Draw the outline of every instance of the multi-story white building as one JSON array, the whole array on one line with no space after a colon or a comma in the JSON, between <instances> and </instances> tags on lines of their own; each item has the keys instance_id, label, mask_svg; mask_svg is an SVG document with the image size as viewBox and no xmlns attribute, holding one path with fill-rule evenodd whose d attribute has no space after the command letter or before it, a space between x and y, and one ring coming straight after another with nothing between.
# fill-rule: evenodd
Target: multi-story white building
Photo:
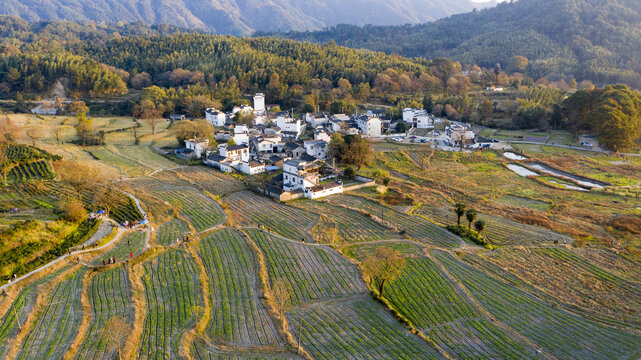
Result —
<instances>
[{"instance_id":1,"label":"multi-story white building","mask_svg":"<svg viewBox=\"0 0 641 360\"><path fill-rule=\"evenodd\" d=\"M288 191L293 191L302 190L305 197L313 199L338 194L343 192L343 187L341 182L332 182L324 184L320 184L320 177L319 173L320 165L316 163L299 160L286 160L283 164L283 190Z\"/></svg>"},{"instance_id":2,"label":"multi-story white building","mask_svg":"<svg viewBox=\"0 0 641 360\"><path fill-rule=\"evenodd\" d=\"M301 135L304 130L304 125L302 121L297 119L292 118L287 115L281 114L276 119L276 125L281 129L281 133L285 135L289 135L297 139Z\"/></svg>"},{"instance_id":3,"label":"multi-story white building","mask_svg":"<svg viewBox=\"0 0 641 360\"><path fill-rule=\"evenodd\" d=\"M263 93L257 93L254 97L253 99L254 103L254 112L255 116L264 116L266 115L265 96Z\"/></svg>"},{"instance_id":4,"label":"multi-story white building","mask_svg":"<svg viewBox=\"0 0 641 360\"><path fill-rule=\"evenodd\" d=\"M357 121L357 125L363 135L367 137L374 138L381 137L381 122L380 118L374 116L364 115L359 117Z\"/></svg>"},{"instance_id":5,"label":"multi-story white building","mask_svg":"<svg viewBox=\"0 0 641 360\"><path fill-rule=\"evenodd\" d=\"M249 145L249 129L247 125L235 125L234 130L234 134L233 139L235 144L238 145Z\"/></svg>"},{"instance_id":6,"label":"multi-story white building","mask_svg":"<svg viewBox=\"0 0 641 360\"><path fill-rule=\"evenodd\" d=\"M220 127L225 126L227 118L226 114L221 111L214 108L210 108L206 110L206 118L207 122L211 124L213 126Z\"/></svg>"}]
</instances>

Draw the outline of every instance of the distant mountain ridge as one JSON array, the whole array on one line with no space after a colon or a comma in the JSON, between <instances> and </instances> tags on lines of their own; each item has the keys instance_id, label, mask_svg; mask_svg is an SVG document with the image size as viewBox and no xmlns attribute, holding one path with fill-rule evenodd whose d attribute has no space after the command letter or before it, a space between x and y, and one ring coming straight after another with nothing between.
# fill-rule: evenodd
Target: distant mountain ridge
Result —
<instances>
[{"instance_id":1,"label":"distant mountain ridge","mask_svg":"<svg viewBox=\"0 0 641 360\"><path fill-rule=\"evenodd\" d=\"M426 24L393 26L361 26L341 25L324 31L281 34L275 35L293 39L324 43L333 40L339 45L357 48L363 48L411 57L449 57L465 63L493 67L497 62L507 67L513 56L526 56L529 60L528 73L536 78L543 76L573 76L579 79L589 79L601 84L617 82L623 82L641 88L641 0L518 0L498 4L493 8L458 15Z\"/></svg>"},{"instance_id":2,"label":"distant mountain ridge","mask_svg":"<svg viewBox=\"0 0 641 360\"><path fill-rule=\"evenodd\" d=\"M30 21L51 20L95 21L110 23L143 21L147 24L168 24L188 28L206 30L223 34L248 35L256 31L299 31L318 30L341 23L359 25L371 24L384 25L395 25L409 23L422 23L496 4L492 1L481 4L468 0L270 0L157 0L153 1L149 0L1 0L0 14L18 16Z\"/></svg>"}]
</instances>

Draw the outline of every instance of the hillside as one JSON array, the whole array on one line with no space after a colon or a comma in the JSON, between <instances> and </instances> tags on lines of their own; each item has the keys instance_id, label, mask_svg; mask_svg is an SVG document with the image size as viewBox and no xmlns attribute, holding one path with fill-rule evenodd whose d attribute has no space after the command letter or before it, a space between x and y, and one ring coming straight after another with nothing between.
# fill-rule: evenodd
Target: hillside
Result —
<instances>
[{"instance_id":1,"label":"hillside","mask_svg":"<svg viewBox=\"0 0 641 360\"><path fill-rule=\"evenodd\" d=\"M219 0L208 1L196 0L161 0L153 3L139 0L92 1L88 0L49 0L40 2L13 0L5 0L0 10L0 14L19 16L30 21L49 20L63 20L109 22L132 22L140 20L148 24L169 24L189 28L205 29L218 33L248 35L255 31L290 31L319 30L325 27L343 23L359 25L369 24L394 25L409 23L420 23L433 20L483 7L492 3L480 4L467 0L360 0L352 1L330 0L299 1L293 0L280 1L236 0L229 1Z\"/></svg>"},{"instance_id":2,"label":"hillside","mask_svg":"<svg viewBox=\"0 0 641 360\"><path fill-rule=\"evenodd\" d=\"M395 26L370 26L362 27L342 25L325 31L308 33L293 33L282 35L295 39L324 43L333 40L340 45L369 49L408 56L432 57L443 56L454 58L464 63L475 64L491 68L498 62L507 68L512 56L525 56L531 61L527 70L535 79L544 76L572 75L578 79L589 79L599 83L626 82L637 87L641 85L641 3L633 0L519 0L514 2L502 3L494 8L455 16L428 24Z\"/></svg>"},{"instance_id":3,"label":"hillside","mask_svg":"<svg viewBox=\"0 0 641 360\"><path fill-rule=\"evenodd\" d=\"M154 132L146 122L139 127L140 140L136 146L130 133L109 132L102 146L80 146L66 116L6 115L13 125L37 125L45 135L34 142L39 150L20 141L12 146L13 160L59 154L63 159L55 180L36 180L0 188L0 210L0 216L0 358L15 359L304 359L638 359L641 340L641 252L638 187L618 185L584 192L549 185L562 179L552 176L522 177L507 167L549 164L568 173L632 185L641 183L641 157L625 158L549 146L515 145L525 160L512 160L503 151L463 152L428 151L423 144L378 142L373 145L371 160L358 171L362 175L376 177L380 184L316 200L302 199L283 204L250 190L257 177L240 178L200 165L182 166L159 154L179 146L167 120ZM84 206L95 211L107 199L91 200L92 189L68 171L89 170L111 180L99 188L126 191L138 200L151 226L125 227L107 221L64 222L55 208L59 200L76 200L80 189ZM463 202L467 210L474 210L493 251L448 232L445 227L458 222L453 206L456 202ZM142 218L131 201L115 207L108 217L120 223ZM93 117L94 125L122 129L131 125L131 117ZM399 272L382 287L376 271L382 259ZM60 256L64 259L28 276L22 275ZM60 141L58 146L53 129L64 127ZM396 202L394 194L403 195L407 203Z\"/></svg>"}]
</instances>

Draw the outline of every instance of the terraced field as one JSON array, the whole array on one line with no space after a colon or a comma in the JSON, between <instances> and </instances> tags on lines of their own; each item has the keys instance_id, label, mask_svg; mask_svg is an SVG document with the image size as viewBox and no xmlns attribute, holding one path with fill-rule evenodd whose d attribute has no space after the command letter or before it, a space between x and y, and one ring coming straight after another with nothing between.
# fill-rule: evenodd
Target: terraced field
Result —
<instances>
[{"instance_id":1,"label":"terraced field","mask_svg":"<svg viewBox=\"0 0 641 360\"><path fill-rule=\"evenodd\" d=\"M447 269L495 318L526 337L557 358L568 359L632 359L641 355L641 336L597 323L593 321L556 308L504 282L489 277L481 271L461 262L452 255L435 250L435 256Z\"/></svg>"},{"instance_id":2,"label":"terraced field","mask_svg":"<svg viewBox=\"0 0 641 360\"><path fill-rule=\"evenodd\" d=\"M422 359L436 359L441 358L426 342L408 332L401 324L379 305L370 299L367 294L359 298L340 301L333 301L295 308L286 314L292 329L299 329L303 321L301 333L302 347L316 359L405 359L409 360ZM293 334L298 341L298 331Z\"/></svg>"},{"instance_id":3,"label":"terraced field","mask_svg":"<svg viewBox=\"0 0 641 360\"><path fill-rule=\"evenodd\" d=\"M295 207L285 205L274 201L268 198L257 195L248 191L233 194L224 199L234 213L236 222L241 225L252 226L262 226L270 231L281 235L290 239L297 240L304 238L308 241L313 241L308 232L318 222L318 215L300 209Z\"/></svg>"},{"instance_id":4,"label":"terraced field","mask_svg":"<svg viewBox=\"0 0 641 360\"><path fill-rule=\"evenodd\" d=\"M535 351L516 340L515 336L500 328L484 316L446 276L433 261L425 257L408 258L402 275L386 287L385 296L395 308L448 353L459 359L499 358L504 359L513 359L536 358Z\"/></svg>"},{"instance_id":5,"label":"terraced field","mask_svg":"<svg viewBox=\"0 0 641 360\"><path fill-rule=\"evenodd\" d=\"M245 189L245 186L243 182L227 174L222 173L203 166L195 167L190 167L182 168L173 171L181 179L183 179L197 187L214 195L225 196Z\"/></svg>"},{"instance_id":6,"label":"terraced field","mask_svg":"<svg viewBox=\"0 0 641 360\"><path fill-rule=\"evenodd\" d=\"M584 259L567 249L559 247L546 247L548 248L516 249L502 249L482 257L477 263L491 263L517 277L527 284L531 284L541 291L559 301L572 306L579 306L583 309L595 314L609 317L637 327L641 327L641 285L626 280L590 263Z\"/></svg>"},{"instance_id":7,"label":"terraced field","mask_svg":"<svg viewBox=\"0 0 641 360\"><path fill-rule=\"evenodd\" d=\"M565 241L572 243L573 239L564 235L534 226L519 223L514 221L485 214L480 214L478 218L486 221L486 227L483 234L493 245L522 245L545 244L552 244L555 239L562 243ZM447 225L456 224L456 216L451 209L437 208L424 205L415 211L416 215L424 216L443 225ZM462 224L466 224L466 220L462 217Z\"/></svg>"},{"instance_id":8,"label":"terraced field","mask_svg":"<svg viewBox=\"0 0 641 360\"><path fill-rule=\"evenodd\" d=\"M55 176L48 161L44 160L39 160L33 162L22 164L12 167L7 176L7 182L10 184L17 184L37 180L49 180L54 178Z\"/></svg>"},{"instance_id":9,"label":"terraced field","mask_svg":"<svg viewBox=\"0 0 641 360\"><path fill-rule=\"evenodd\" d=\"M113 330L106 326L110 320L116 317L123 319L130 327L133 322L133 308L131 299L132 293L127 271L124 267L120 266L100 273L94 276L91 281L89 291L89 296L92 312L92 321L85 338L74 358L78 360L90 359L97 360L110 360L117 356L116 344L110 342L108 332Z\"/></svg>"},{"instance_id":10,"label":"terraced field","mask_svg":"<svg viewBox=\"0 0 641 360\"><path fill-rule=\"evenodd\" d=\"M199 253L204 263L210 283L211 298L213 306L212 317L206 331L207 335L218 343L230 346L249 348L263 346L280 347L283 343L274 324L267 311L260 301L261 291L258 279L258 265L253 253L246 241L240 233L232 230L222 230L206 237L200 242Z\"/></svg>"},{"instance_id":11,"label":"terraced field","mask_svg":"<svg viewBox=\"0 0 641 360\"><path fill-rule=\"evenodd\" d=\"M164 185L154 189L156 196L180 208L180 213L183 214L194 227L198 233L214 227L224 222L224 212L216 201L206 196L194 187L185 186Z\"/></svg>"},{"instance_id":12,"label":"terraced field","mask_svg":"<svg viewBox=\"0 0 641 360\"><path fill-rule=\"evenodd\" d=\"M6 303L6 306L11 306L6 311L0 322L0 358L4 358L9 350L12 340L18 333L19 327L16 321L16 315L21 325L25 323L35 304L38 294L38 286L39 286L49 281L68 269L70 267L65 267L52 274L29 285L22 289L12 304ZM3 301L0 305L5 306Z\"/></svg>"},{"instance_id":13,"label":"terraced field","mask_svg":"<svg viewBox=\"0 0 641 360\"><path fill-rule=\"evenodd\" d=\"M141 346L138 353L139 359L174 359L179 357L180 339L185 332L194 326L202 311L203 304L202 289L196 265L189 255L182 250L173 249L144 264L145 274L143 279L147 309L141 340Z\"/></svg>"},{"instance_id":14,"label":"terraced field","mask_svg":"<svg viewBox=\"0 0 641 360\"><path fill-rule=\"evenodd\" d=\"M141 231L134 231L124 236L107 252L97 257L91 262L91 266L102 266L104 261L106 261L110 258L115 257L116 262L121 262L126 261L131 258L139 255L145 251L145 241L146 233Z\"/></svg>"},{"instance_id":15,"label":"terraced field","mask_svg":"<svg viewBox=\"0 0 641 360\"><path fill-rule=\"evenodd\" d=\"M59 283L47 300L43 311L38 316L33 327L20 346L20 352L16 359L61 359L72 343L77 333L82 315L80 300L82 289L82 279L86 272L85 270L78 270Z\"/></svg>"},{"instance_id":16,"label":"terraced field","mask_svg":"<svg viewBox=\"0 0 641 360\"><path fill-rule=\"evenodd\" d=\"M323 202L312 200L300 200L292 203L293 206L325 216L338 230L340 237L347 242L363 242L402 238L402 235L378 223L367 216L358 212ZM326 230L325 226L330 224L324 224L323 228Z\"/></svg>"},{"instance_id":17,"label":"terraced field","mask_svg":"<svg viewBox=\"0 0 641 360\"><path fill-rule=\"evenodd\" d=\"M382 219L396 226L400 231L404 231L412 238L427 244L447 248L453 248L462 243L462 240L446 230L422 218L409 215L384 206L362 197L341 194L327 198L325 201L332 204L365 211Z\"/></svg>"},{"instance_id":18,"label":"terraced field","mask_svg":"<svg viewBox=\"0 0 641 360\"><path fill-rule=\"evenodd\" d=\"M298 355L285 351L278 352L258 351L257 350L251 351L222 351L201 341L196 341L192 348L192 355L195 359L202 360L289 360L304 359Z\"/></svg>"},{"instance_id":19,"label":"terraced field","mask_svg":"<svg viewBox=\"0 0 641 360\"><path fill-rule=\"evenodd\" d=\"M157 243L164 246L168 246L177 241L175 240L182 240L183 235L189 233L189 229L188 224L181 220L176 218L175 218L159 226L157 233Z\"/></svg>"},{"instance_id":20,"label":"terraced field","mask_svg":"<svg viewBox=\"0 0 641 360\"><path fill-rule=\"evenodd\" d=\"M267 234L259 230L246 230L250 237L254 239L265 255L270 279L272 283L279 279L286 281L292 291L291 300L293 305L298 305L303 303L366 293L367 289L363 283L355 266L330 248L297 244Z\"/></svg>"}]
</instances>

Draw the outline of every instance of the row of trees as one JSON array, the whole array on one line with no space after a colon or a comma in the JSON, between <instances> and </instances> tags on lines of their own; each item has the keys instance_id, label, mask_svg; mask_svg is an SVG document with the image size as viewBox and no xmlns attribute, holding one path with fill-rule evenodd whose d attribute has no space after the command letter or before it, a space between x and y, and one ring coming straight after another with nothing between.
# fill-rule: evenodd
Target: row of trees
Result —
<instances>
[{"instance_id":1,"label":"row of trees","mask_svg":"<svg viewBox=\"0 0 641 360\"><path fill-rule=\"evenodd\" d=\"M461 219L464 215L468 222L468 230L472 230L472 223L479 236L486 226L486 222L483 220L476 220L478 214L476 210L472 209L466 209L466 204L462 203L456 203L453 209L457 216L457 226L460 227L461 225Z\"/></svg>"}]
</instances>

